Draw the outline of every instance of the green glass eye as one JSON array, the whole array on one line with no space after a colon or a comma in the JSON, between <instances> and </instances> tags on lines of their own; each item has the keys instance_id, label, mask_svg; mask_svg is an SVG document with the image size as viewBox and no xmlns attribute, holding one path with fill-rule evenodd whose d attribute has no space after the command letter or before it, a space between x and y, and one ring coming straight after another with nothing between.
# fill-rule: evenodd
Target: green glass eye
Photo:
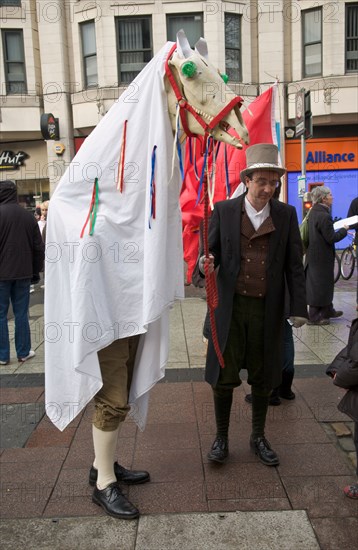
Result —
<instances>
[{"instance_id":1,"label":"green glass eye","mask_svg":"<svg viewBox=\"0 0 358 550\"><path fill-rule=\"evenodd\" d=\"M196 73L197 71L197 67L195 63L191 61L187 61L182 65L181 70L182 74L187 77L189 78L193 77Z\"/></svg>"},{"instance_id":2,"label":"green glass eye","mask_svg":"<svg viewBox=\"0 0 358 550\"><path fill-rule=\"evenodd\" d=\"M222 78L225 84L227 84L229 79L228 75L223 73L222 75L221 73L221 78Z\"/></svg>"}]
</instances>

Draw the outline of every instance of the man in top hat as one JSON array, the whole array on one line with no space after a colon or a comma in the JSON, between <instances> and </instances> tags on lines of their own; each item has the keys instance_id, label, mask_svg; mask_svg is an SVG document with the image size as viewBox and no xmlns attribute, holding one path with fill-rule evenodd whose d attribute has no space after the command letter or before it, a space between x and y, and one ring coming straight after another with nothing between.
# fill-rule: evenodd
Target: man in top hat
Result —
<instances>
[{"instance_id":1,"label":"man in top hat","mask_svg":"<svg viewBox=\"0 0 358 550\"><path fill-rule=\"evenodd\" d=\"M286 169L279 165L277 146L270 144L255 144L246 150L247 168L241 172L240 176L247 189L246 193L234 199L216 203L210 222L209 235L210 256L202 262L209 262L209 272L217 268L217 279L219 304L215 314L219 345L224 357L225 367L221 369L213 345L211 334L209 337L205 378L213 389L214 404L217 434L208 456L210 461L222 463L228 456L228 434L231 408L234 388L241 385L240 369L247 369L252 393L252 431L250 439L250 447L265 465L274 466L279 464L278 457L265 437L265 422L271 390L281 384L285 315L285 278L290 296L290 321L296 328L307 322L307 311L301 241L295 208L272 198Z\"/></svg>"}]
</instances>

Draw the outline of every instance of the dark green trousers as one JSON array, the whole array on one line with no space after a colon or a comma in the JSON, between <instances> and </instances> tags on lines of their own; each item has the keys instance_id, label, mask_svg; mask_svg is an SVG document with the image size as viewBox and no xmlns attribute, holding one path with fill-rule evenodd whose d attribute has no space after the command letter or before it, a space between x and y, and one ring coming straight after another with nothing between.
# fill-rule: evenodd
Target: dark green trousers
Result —
<instances>
[{"instance_id":1,"label":"dark green trousers","mask_svg":"<svg viewBox=\"0 0 358 550\"><path fill-rule=\"evenodd\" d=\"M263 436L269 400L272 388L265 385L264 374L264 321L265 301L261 298L253 298L235 294L233 302L232 318L227 342L224 354L225 367L221 369L217 385L213 387L215 411L218 435L223 435L228 433L233 388L241 385L240 373L241 369L248 369L248 382L252 387L253 402L252 407L252 433L253 437Z\"/></svg>"}]
</instances>

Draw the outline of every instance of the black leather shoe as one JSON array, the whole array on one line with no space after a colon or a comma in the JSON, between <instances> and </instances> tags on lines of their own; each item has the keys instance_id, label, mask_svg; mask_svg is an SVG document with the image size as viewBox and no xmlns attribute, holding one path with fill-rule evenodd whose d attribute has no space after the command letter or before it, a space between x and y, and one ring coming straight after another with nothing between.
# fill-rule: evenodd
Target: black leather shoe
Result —
<instances>
[{"instance_id":1,"label":"black leather shoe","mask_svg":"<svg viewBox=\"0 0 358 550\"><path fill-rule=\"evenodd\" d=\"M127 469L115 462L114 465L114 471L117 481L124 484L131 485L141 484L150 481L150 474L146 471L132 471ZM96 484L98 475L98 470L92 466L90 470L89 477L89 483L92 487Z\"/></svg>"},{"instance_id":2,"label":"black leather shoe","mask_svg":"<svg viewBox=\"0 0 358 550\"><path fill-rule=\"evenodd\" d=\"M213 443L210 451L206 457L211 461L220 463L224 462L228 455L228 440L220 436L215 439Z\"/></svg>"},{"instance_id":3,"label":"black leather shoe","mask_svg":"<svg viewBox=\"0 0 358 550\"><path fill-rule=\"evenodd\" d=\"M92 501L103 508L107 514L113 517L121 519L135 519L139 517L139 510L130 502L127 499L122 493L116 481L104 489L100 491L96 486L93 492Z\"/></svg>"},{"instance_id":4,"label":"black leather shoe","mask_svg":"<svg viewBox=\"0 0 358 550\"><path fill-rule=\"evenodd\" d=\"M274 466L279 465L279 460L277 455L271 448L269 443L265 437L260 437L253 439L251 435L250 440L250 447L255 453L263 464L270 466Z\"/></svg>"},{"instance_id":5,"label":"black leather shoe","mask_svg":"<svg viewBox=\"0 0 358 550\"><path fill-rule=\"evenodd\" d=\"M281 401L279 397L276 394L275 396L271 396L269 399L269 405L272 406L277 406L281 405ZM252 404L252 394L246 394L245 399L245 401L251 404Z\"/></svg>"},{"instance_id":6,"label":"black leather shoe","mask_svg":"<svg viewBox=\"0 0 358 550\"><path fill-rule=\"evenodd\" d=\"M280 392L279 394L281 398L288 400L294 400L296 396L295 397L295 393L291 390L285 390L287 391L280 390Z\"/></svg>"}]
</instances>

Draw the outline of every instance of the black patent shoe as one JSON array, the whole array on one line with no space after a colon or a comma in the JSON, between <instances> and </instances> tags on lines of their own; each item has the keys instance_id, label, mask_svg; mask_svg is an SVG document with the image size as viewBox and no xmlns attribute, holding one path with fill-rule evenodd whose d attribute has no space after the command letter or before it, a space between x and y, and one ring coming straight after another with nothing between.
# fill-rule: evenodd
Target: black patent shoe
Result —
<instances>
[{"instance_id":1,"label":"black patent shoe","mask_svg":"<svg viewBox=\"0 0 358 550\"><path fill-rule=\"evenodd\" d=\"M221 463L225 461L228 456L228 439L218 436L214 441L210 451L206 457L211 461Z\"/></svg>"},{"instance_id":2,"label":"black patent shoe","mask_svg":"<svg viewBox=\"0 0 358 550\"><path fill-rule=\"evenodd\" d=\"M116 481L101 491L96 486L93 492L92 501L103 508L108 515L120 519L135 519L139 517L139 511L122 493Z\"/></svg>"},{"instance_id":3,"label":"black patent shoe","mask_svg":"<svg viewBox=\"0 0 358 550\"><path fill-rule=\"evenodd\" d=\"M271 448L269 443L265 437L258 437L254 439L251 435L250 440L250 447L255 453L263 464L270 466L274 466L279 465L279 460L277 455Z\"/></svg>"},{"instance_id":4,"label":"black patent shoe","mask_svg":"<svg viewBox=\"0 0 358 550\"><path fill-rule=\"evenodd\" d=\"M143 471L129 470L118 464L118 462L114 462L114 471L117 481L121 483L129 485L133 485L145 483L150 481L150 475L147 471ZM89 483L92 487L96 484L98 476L98 470L92 466L89 473Z\"/></svg>"}]
</instances>

